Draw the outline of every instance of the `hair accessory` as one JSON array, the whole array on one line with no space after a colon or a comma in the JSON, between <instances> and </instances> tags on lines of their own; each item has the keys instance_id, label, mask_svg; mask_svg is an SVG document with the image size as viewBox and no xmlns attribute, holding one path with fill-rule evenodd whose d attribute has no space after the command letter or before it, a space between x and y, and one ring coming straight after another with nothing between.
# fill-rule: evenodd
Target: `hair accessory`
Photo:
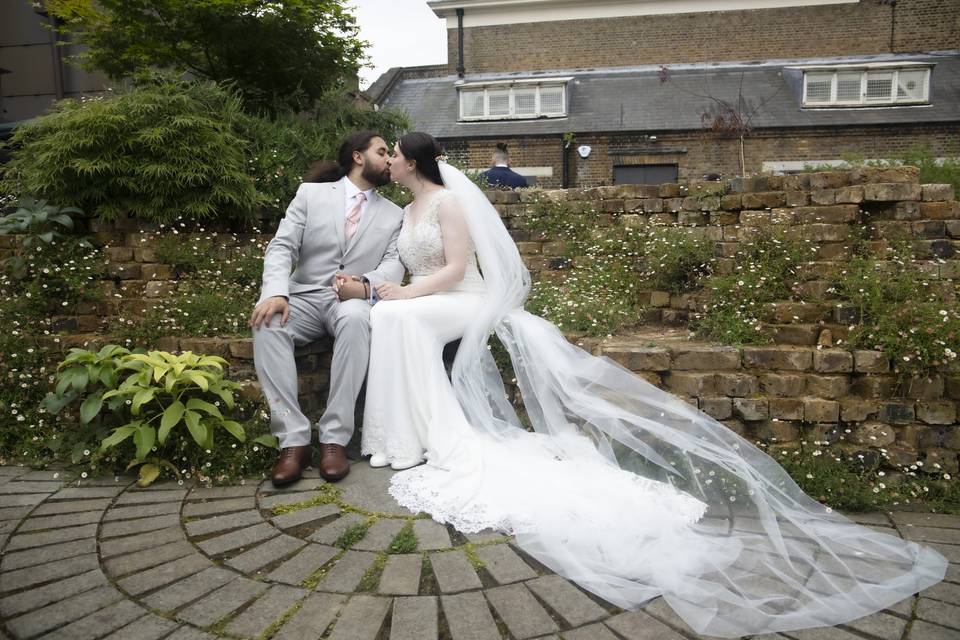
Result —
<instances>
[{"instance_id":1,"label":"hair accessory","mask_svg":"<svg viewBox=\"0 0 960 640\"><path fill-rule=\"evenodd\" d=\"M435 161L438 163L447 163L448 159L448 155L442 154L437 156L436 155Z\"/></svg>"}]
</instances>

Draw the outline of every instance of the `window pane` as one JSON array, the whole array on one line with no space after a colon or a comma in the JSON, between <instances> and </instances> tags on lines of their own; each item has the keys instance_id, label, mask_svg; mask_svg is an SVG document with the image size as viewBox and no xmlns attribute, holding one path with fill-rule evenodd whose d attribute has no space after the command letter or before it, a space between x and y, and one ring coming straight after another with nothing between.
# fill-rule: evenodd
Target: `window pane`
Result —
<instances>
[{"instance_id":1,"label":"window pane","mask_svg":"<svg viewBox=\"0 0 960 640\"><path fill-rule=\"evenodd\" d=\"M461 91L461 110L463 118L480 117L484 115L484 110L483 106L484 98L483 90L475 91Z\"/></svg>"},{"instance_id":2,"label":"window pane","mask_svg":"<svg viewBox=\"0 0 960 640\"><path fill-rule=\"evenodd\" d=\"M540 87L540 101L541 105L540 110L541 114L560 114L564 113L563 92L563 87Z\"/></svg>"},{"instance_id":3,"label":"window pane","mask_svg":"<svg viewBox=\"0 0 960 640\"><path fill-rule=\"evenodd\" d=\"M837 101L844 102L859 102L861 99L861 83L862 75L860 71L853 73L838 73L837 80Z\"/></svg>"},{"instance_id":4,"label":"window pane","mask_svg":"<svg viewBox=\"0 0 960 640\"><path fill-rule=\"evenodd\" d=\"M516 115L536 115L536 88L514 90L515 112Z\"/></svg>"},{"instance_id":5,"label":"window pane","mask_svg":"<svg viewBox=\"0 0 960 640\"><path fill-rule=\"evenodd\" d=\"M867 78L866 97L867 101L890 101L892 97L893 74L889 72L883 72L881 73L868 73Z\"/></svg>"},{"instance_id":6,"label":"window pane","mask_svg":"<svg viewBox=\"0 0 960 640\"><path fill-rule=\"evenodd\" d=\"M924 100L926 93L926 70L909 70L899 72L898 79L897 98L903 100Z\"/></svg>"},{"instance_id":7,"label":"window pane","mask_svg":"<svg viewBox=\"0 0 960 640\"><path fill-rule=\"evenodd\" d=\"M488 93L489 106L488 111L488 115L493 116L499 116L510 115L510 111L509 90L490 90Z\"/></svg>"},{"instance_id":8,"label":"window pane","mask_svg":"<svg viewBox=\"0 0 960 640\"><path fill-rule=\"evenodd\" d=\"M831 87L833 74L807 74L807 80L805 101L809 103L829 103L831 100Z\"/></svg>"}]
</instances>

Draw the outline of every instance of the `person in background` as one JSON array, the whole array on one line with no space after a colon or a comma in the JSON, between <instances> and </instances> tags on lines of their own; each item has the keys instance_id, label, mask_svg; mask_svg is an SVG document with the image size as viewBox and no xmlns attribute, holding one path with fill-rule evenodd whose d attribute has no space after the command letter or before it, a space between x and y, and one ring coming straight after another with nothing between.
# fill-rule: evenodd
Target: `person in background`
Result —
<instances>
[{"instance_id":1,"label":"person in background","mask_svg":"<svg viewBox=\"0 0 960 640\"><path fill-rule=\"evenodd\" d=\"M509 156L506 144L502 143L497 143L492 159L493 166L488 170L481 174L486 180L488 184L492 187L519 188L528 186L527 180L523 176L509 168Z\"/></svg>"}]
</instances>

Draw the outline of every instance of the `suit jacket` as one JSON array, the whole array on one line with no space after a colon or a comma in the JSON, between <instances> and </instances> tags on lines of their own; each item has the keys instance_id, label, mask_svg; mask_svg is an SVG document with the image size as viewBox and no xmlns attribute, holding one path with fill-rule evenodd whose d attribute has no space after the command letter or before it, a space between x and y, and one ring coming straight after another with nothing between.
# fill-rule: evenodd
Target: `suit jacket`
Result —
<instances>
[{"instance_id":1,"label":"suit jacket","mask_svg":"<svg viewBox=\"0 0 960 640\"><path fill-rule=\"evenodd\" d=\"M527 180L521 175L508 167L496 166L481 174L487 181L490 186L498 186L514 188L528 186Z\"/></svg>"},{"instance_id":2,"label":"suit jacket","mask_svg":"<svg viewBox=\"0 0 960 640\"><path fill-rule=\"evenodd\" d=\"M341 271L349 274L366 276L373 286L389 281L399 282L405 273L397 249L397 241L403 217L402 209L373 191L357 229L348 243L345 238L345 197L343 180L331 183L302 183L265 252L260 302L268 298L330 287L335 273Z\"/></svg>"}]
</instances>

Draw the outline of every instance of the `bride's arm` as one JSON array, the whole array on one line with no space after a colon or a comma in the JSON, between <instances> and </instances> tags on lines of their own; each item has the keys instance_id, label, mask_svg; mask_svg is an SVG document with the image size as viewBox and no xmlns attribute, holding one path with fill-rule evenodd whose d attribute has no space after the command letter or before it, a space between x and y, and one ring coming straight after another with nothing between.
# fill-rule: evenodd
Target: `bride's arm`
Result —
<instances>
[{"instance_id":1,"label":"bride's arm","mask_svg":"<svg viewBox=\"0 0 960 640\"><path fill-rule=\"evenodd\" d=\"M388 283L377 288L378 296L382 299L413 298L433 294L447 290L463 280L466 269L469 246L469 229L454 197L447 195L438 205L438 219L442 235L445 265L435 273L417 280L416 282L402 287Z\"/></svg>"}]
</instances>

